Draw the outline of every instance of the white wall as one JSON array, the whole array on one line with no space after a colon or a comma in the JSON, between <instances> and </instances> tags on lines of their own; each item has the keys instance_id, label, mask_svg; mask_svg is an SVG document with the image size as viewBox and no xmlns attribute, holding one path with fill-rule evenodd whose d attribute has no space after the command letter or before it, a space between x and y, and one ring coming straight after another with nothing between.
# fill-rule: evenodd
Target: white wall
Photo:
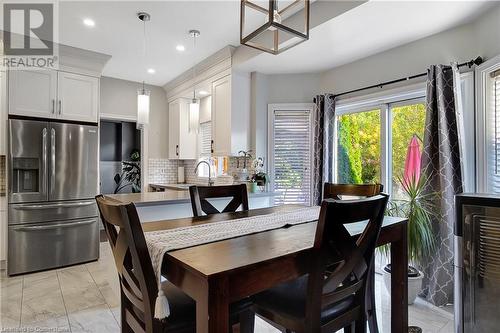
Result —
<instances>
[{"instance_id":1,"label":"white wall","mask_svg":"<svg viewBox=\"0 0 500 333\"><path fill-rule=\"evenodd\" d=\"M254 152L255 156L267 158L268 132L268 104L277 103L311 103L314 96L321 92L320 85L320 73L267 75L254 72L251 77L251 148Z\"/></svg>"},{"instance_id":2,"label":"white wall","mask_svg":"<svg viewBox=\"0 0 500 333\"><path fill-rule=\"evenodd\" d=\"M101 101L100 108L101 118L132 121L136 121L137 113L137 92L142 83L106 77L102 77L100 85L101 89L100 94ZM162 87L146 85L146 89L151 90L150 99L150 114L148 134L148 158L167 158L168 142L168 106L166 98L166 94Z\"/></svg>"},{"instance_id":3,"label":"white wall","mask_svg":"<svg viewBox=\"0 0 500 333\"><path fill-rule=\"evenodd\" d=\"M329 92L338 93L379 83L425 72L429 65L436 64L448 64L453 61L465 62L479 55L486 59L490 58L500 53L500 5L471 23L383 52L325 72L321 76L321 92Z\"/></svg>"}]
</instances>

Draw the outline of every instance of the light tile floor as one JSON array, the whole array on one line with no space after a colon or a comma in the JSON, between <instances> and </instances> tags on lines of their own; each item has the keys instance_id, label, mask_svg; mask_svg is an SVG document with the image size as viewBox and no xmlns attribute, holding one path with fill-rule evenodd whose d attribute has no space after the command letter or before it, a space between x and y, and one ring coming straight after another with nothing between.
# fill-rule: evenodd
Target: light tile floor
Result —
<instances>
[{"instance_id":1,"label":"light tile floor","mask_svg":"<svg viewBox=\"0 0 500 333\"><path fill-rule=\"evenodd\" d=\"M75 332L93 332L97 333L120 332L119 325L119 286L113 259L108 243L101 243L101 257L99 261L61 269L15 277L6 277L4 270L0 278L0 331ZM451 333L453 329L453 316L445 310L432 307L422 300L418 300L415 304L409 307L409 318L410 324L422 327L424 333ZM376 285L377 307L380 329L383 333L390 332L390 302L381 277L377 276ZM257 317L255 333L277 333L278 331L273 328Z\"/></svg>"}]
</instances>

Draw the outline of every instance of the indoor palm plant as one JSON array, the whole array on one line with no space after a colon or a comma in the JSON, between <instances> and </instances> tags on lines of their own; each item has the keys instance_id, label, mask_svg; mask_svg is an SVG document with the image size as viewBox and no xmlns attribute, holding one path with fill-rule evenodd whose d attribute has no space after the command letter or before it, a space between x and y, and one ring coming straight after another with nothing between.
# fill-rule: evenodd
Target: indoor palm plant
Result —
<instances>
[{"instance_id":1,"label":"indoor palm plant","mask_svg":"<svg viewBox=\"0 0 500 333\"><path fill-rule=\"evenodd\" d=\"M434 213L433 204L436 198L437 194L423 191L427 184L427 178L424 176L413 176L406 178L399 177L398 180L401 185L403 192L402 198L390 201L387 211L387 215L408 218L408 223L407 227L408 233L408 257L409 261L408 276L408 301L410 305L415 301L417 294L421 290L423 274L418 268L422 265L424 259L430 256L436 248L436 239L433 232L432 223ZM389 291L390 289L390 264L384 267L385 283ZM382 250L387 256L389 247L383 247Z\"/></svg>"}]
</instances>

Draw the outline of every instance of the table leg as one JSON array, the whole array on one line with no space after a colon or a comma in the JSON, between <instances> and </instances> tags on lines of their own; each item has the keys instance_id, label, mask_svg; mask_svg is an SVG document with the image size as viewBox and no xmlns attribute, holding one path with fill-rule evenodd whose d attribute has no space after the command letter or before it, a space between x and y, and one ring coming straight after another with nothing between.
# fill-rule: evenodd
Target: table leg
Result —
<instances>
[{"instance_id":1,"label":"table leg","mask_svg":"<svg viewBox=\"0 0 500 333\"><path fill-rule=\"evenodd\" d=\"M226 278L220 278L209 281L208 305L209 321L209 326L208 333L214 333L229 332L229 301L228 282Z\"/></svg>"},{"instance_id":2,"label":"table leg","mask_svg":"<svg viewBox=\"0 0 500 333\"><path fill-rule=\"evenodd\" d=\"M196 333L209 333L209 315L208 298L209 300L208 293L208 284L205 280L203 283L200 283L200 289L196 299Z\"/></svg>"},{"instance_id":3,"label":"table leg","mask_svg":"<svg viewBox=\"0 0 500 333\"><path fill-rule=\"evenodd\" d=\"M391 333L408 333L408 287L407 268L408 264L407 233L407 227L405 223L400 225L401 235L399 240L391 243L391 324Z\"/></svg>"}]
</instances>

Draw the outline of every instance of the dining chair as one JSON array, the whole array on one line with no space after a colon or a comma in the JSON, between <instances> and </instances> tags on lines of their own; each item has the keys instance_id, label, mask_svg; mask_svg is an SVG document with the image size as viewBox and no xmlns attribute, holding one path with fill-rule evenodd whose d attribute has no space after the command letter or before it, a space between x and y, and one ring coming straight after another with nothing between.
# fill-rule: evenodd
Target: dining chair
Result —
<instances>
[{"instance_id":1,"label":"dining chair","mask_svg":"<svg viewBox=\"0 0 500 333\"><path fill-rule=\"evenodd\" d=\"M336 199L341 199L342 196L369 197L372 196L377 195L383 192L383 184L345 184L325 183L323 191L323 199L331 198Z\"/></svg>"},{"instance_id":2,"label":"dining chair","mask_svg":"<svg viewBox=\"0 0 500 333\"><path fill-rule=\"evenodd\" d=\"M192 333L196 332L196 305L194 300L171 283L167 281L162 282L161 286L169 302L170 310L170 316L161 321L154 318L154 310L156 298L158 294L158 286L141 224L134 203L125 205L99 194L96 199L102 221L114 256L120 282L121 296L121 332L148 333ZM254 327L254 315L249 299L230 305L230 327L240 322L240 332L253 333Z\"/></svg>"},{"instance_id":3,"label":"dining chair","mask_svg":"<svg viewBox=\"0 0 500 333\"><path fill-rule=\"evenodd\" d=\"M343 328L345 332L351 333L353 329L357 333L366 332L365 296L370 266L383 221L384 211L389 197L384 194L356 200L341 200L327 199L323 201L317 226L315 239L309 262L310 267L309 274L260 293L253 297L254 305L257 314L274 323L285 331L301 333L335 332ZM347 229L362 229L361 237L352 237ZM354 223L361 221L368 221L365 226ZM328 271L336 262L334 271Z\"/></svg>"},{"instance_id":4,"label":"dining chair","mask_svg":"<svg viewBox=\"0 0 500 333\"><path fill-rule=\"evenodd\" d=\"M241 206L244 211L249 209L247 188L245 184L240 184L238 185L210 186L193 186L189 187L191 201L193 213L195 217L201 216L205 214L207 215L230 212L234 212ZM206 199L223 198L225 197L232 198L225 208L221 212Z\"/></svg>"},{"instance_id":5,"label":"dining chair","mask_svg":"<svg viewBox=\"0 0 500 333\"><path fill-rule=\"evenodd\" d=\"M341 199L343 196L352 197L369 197L383 193L383 184L347 184L325 183L324 185L323 198ZM375 286L375 263L374 265L375 257L370 267L371 271L369 275L370 277L368 284L368 289L366 293L366 300L367 304L366 308L370 333L378 333L379 331L376 313Z\"/></svg>"}]
</instances>

